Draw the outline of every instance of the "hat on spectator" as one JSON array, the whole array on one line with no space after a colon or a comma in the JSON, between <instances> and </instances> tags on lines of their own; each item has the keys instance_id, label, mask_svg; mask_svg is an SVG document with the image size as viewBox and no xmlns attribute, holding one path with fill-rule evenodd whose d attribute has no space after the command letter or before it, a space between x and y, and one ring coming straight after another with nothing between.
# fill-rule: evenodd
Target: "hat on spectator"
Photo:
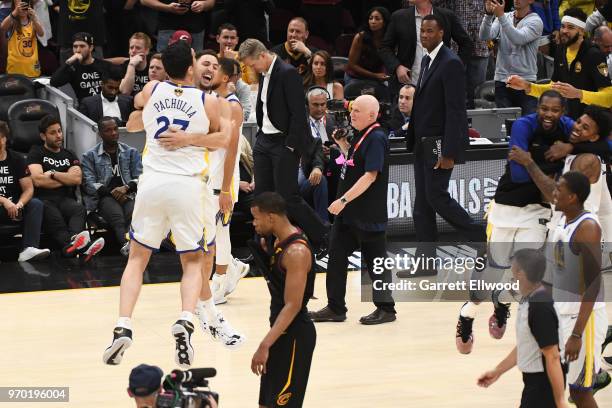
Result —
<instances>
[{"instance_id":1,"label":"hat on spectator","mask_svg":"<svg viewBox=\"0 0 612 408\"><path fill-rule=\"evenodd\" d=\"M142 364L132 369L129 378L129 389L135 396L142 397L150 395L160 388L163 372L159 367Z\"/></svg>"},{"instance_id":2,"label":"hat on spectator","mask_svg":"<svg viewBox=\"0 0 612 408\"><path fill-rule=\"evenodd\" d=\"M168 46L178 42L179 41L186 41L189 46L193 45L192 44L192 38L189 32L183 30L179 30L174 32L174 33L168 42Z\"/></svg>"},{"instance_id":3,"label":"hat on spectator","mask_svg":"<svg viewBox=\"0 0 612 408\"><path fill-rule=\"evenodd\" d=\"M84 32L78 32L73 35L72 40L73 44L76 41L82 41L86 43L91 46L95 45L94 44L94 40L93 37L90 33Z\"/></svg>"}]
</instances>

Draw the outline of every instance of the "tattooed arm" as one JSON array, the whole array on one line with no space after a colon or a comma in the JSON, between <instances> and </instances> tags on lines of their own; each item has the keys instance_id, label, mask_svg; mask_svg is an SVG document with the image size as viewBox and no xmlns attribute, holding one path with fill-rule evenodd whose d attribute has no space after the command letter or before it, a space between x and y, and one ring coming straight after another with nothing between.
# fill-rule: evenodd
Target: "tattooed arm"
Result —
<instances>
[{"instance_id":1,"label":"tattooed arm","mask_svg":"<svg viewBox=\"0 0 612 408\"><path fill-rule=\"evenodd\" d=\"M553 193L556 187L555 180L545 174L544 174L532 158L530 153L523 150L517 146L513 146L508 156L509 160L512 160L525 167L531 178L541 192L546 201L552 202L553 198Z\"/></svg>"}]
</instances>

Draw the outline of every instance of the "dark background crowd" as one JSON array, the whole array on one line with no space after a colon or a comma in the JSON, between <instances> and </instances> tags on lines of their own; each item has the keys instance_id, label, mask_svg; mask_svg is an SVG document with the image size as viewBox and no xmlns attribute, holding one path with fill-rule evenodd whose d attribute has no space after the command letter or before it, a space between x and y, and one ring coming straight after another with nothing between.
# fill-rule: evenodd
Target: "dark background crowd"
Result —
<instances>
[{"instance_id":1,"label":"dark background crowd","mask_svg":"<svg viewBox=\"0 0 612 408\"><path fill-rule=\"evenodd\" d=\"M465 108L519 107L524 115L535 113L537 97L552 88L569 100L567 114L576 120L588 104L612 108L610 80L612 32L608 26L610 7L606 2L577 0L516 1L450 0L379 1L353 0L174 0L109 0L103 1L67 0L0 1L0 72L34 78L49 77L51 87L72 86L80 112L98 124L102 142L80 158L60 149L62 125L49 120L40 130L47 149L26 158L29 170L34 163L40 171L32 175L36 198L45 197L39 191L50 188L71 198L69 207L58 197L53 214L46 210L42 219L65 253L90 248L91 257L101 250L100 242L82 234L92 214L100 214L110 226L124 253L136 182L141 170L139 151L117 141L117 127L126 124L134 110L133 98L149 80L167 79L159 52L173 42L186 40L196 52L209 49L219 56L238 60L238 47L247 38L256 38L287 63L293 65L302 77L311 135L322 142L311 157L303 157L299 172L300 191L324 222L332 221L327 208L335 198L340 167L335 165L339 152L333 148L332 132L340 125L328 109L328 100L352 100L364 93L374 94L381 104L385 125L391 138L405 138L424 52L419 32L424 17L433 13L443 24L443 40L463 61L466 85ZM246 122L255 122L251 101L258 88L258 75L241 62L241 73L234 86L244 108ZM253 160L248 142L241 148L241 199L237 208L247 209L245 202L254 191ZM5 222L14 220L24 204L5 195L2 200ZM80 185L85 197L83 205L74 200L74 186ZM25 244L22 253L39 246L36 236ZM0 138L9 138L11 129L0 126ZM51 172L56 173L52 182L41 179ZM52 151L55 156L45 161L44 151ZM561 23L564 16L572 17L574 23ZM32 250L22 257L43 256ZM0 144L0 165L6 147ZM16 180L30 176L22 170Z\"/></svg>"}]
</instances>

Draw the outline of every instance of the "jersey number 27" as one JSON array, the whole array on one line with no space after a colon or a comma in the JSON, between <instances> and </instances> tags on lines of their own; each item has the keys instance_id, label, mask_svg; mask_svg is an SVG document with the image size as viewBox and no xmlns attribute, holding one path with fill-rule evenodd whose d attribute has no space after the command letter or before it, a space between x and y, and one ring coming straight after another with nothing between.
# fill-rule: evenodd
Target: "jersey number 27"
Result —
<instances>
[{"instance_id":1,"label":"jersey number 27","mask_svg":"<svg viewBox=\"0 0 612 408\"><path fill-rule=\"evenodd\" d=\"M169 117L162 116L157 118L157 123L161 126L155 134L154 137L155 139L159 138L160 134L168 130L171 123ZM172 125L176 125L180 126L181 130L186 130L190 122L186 120L177 119L173 119Z\"/></svg>"}]
</instances>

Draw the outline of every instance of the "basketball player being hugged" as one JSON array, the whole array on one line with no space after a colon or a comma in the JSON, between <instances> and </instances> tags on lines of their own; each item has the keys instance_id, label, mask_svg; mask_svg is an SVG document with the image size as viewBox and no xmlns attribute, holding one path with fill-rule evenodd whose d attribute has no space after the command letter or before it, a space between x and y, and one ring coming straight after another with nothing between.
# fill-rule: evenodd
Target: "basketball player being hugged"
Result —
<instances>
[{"instance_id":1,"label":"basketball player being hugged","mask_svg":"<svg viewBox=\"0 0 612 408\"><path fill-rule=\"evenodd\" d=\"M136 99L136 106L143 106L143 120L146 133L146 144L143 156L143 174L140 178L130 232L132 244L127 264L121 280L119 318L115 328L112 344L104 351L103 360L106 364L116 365L120 363L124 352L132 343L132 326L131 317L142 285L143 275L153 250L158 249L162 240L172 231L177 251L180 255L183 272L181 283L182 313L170 330L176 342L175 361L182 368L187 368L193 363L194 351L190 340L194 329L192 321L202 283L201 273L203 258L203 251L214 238L214 225L208 225L203 205L194 205L194 198L212 204L212 195L207 184L208 174L207 164L204 158L207 148L226 147L232 124L220 119L217 98L206 97L203 92L193 87L193 73L194 57L191 49L183 42L179 42L164 49L162 60L170 80L165 82L150 81ZM209 133L222 127L222 132Z\"/></svg>"},{"instance_id":2,"label":"basketball player being hugged","mask_svg":"<svg viewBox=\"0 0 612 408\"><path fill-rule=\"evenodd\" d=\"M226 66L230 74L223 74L219 67L219 61L214 51L206 51L196 54L195 75L194 82L197 88L205 92L208 98L217 99L221 116L231 120L232 129L227 148L218 149L207 154L211 178L210 188L213 199L211 204L204 207L205 215L215 227L216 242L210 244L208 250L205 254L202 269L203 282L209 282L213 267L216 251L217 257L217 270L222 269L231 274L233 290L242 276L243 269L231 256L231 244L229 236L229 222L234 202L233 197L238 197L232 182L238 179L234 169L237 164L235 158L239 134L242 127L242 109L237 101L230 103L229 78L232 71ZM202 330L211 334L212 338L229 348L238 347L246 338L234 329L215 306L220 299L215 299L211 290L216 288L216 292L222 291L221 296L226 297L226 287L220 288L219 282L213 279L213 289L207 284L202 286L196 311ZM211 90L219 88L229 98L221 97ZM221 194L222 190L231 194ZM228 162L232 157L235 162Z\"/></svg>"},{"instance_id":3,"label":"basketball player being hugged","mask_svg":"<svg viewBox=\"0 0 612 408\"><path fill-rule=\"evenodd\" d=\"M215 304L227 303L226 297L234 291L240 279L249 272L249 265L232 258L229 226L234 205L238 197L240 179L238 153L243 120L243 109L239 100L234 92L235 88L234 84L240 77L240 66L237 61L227 58L219 58L219 68L215 74L211 86L219 97L227 101L231 112L231 118L233 122L232 133L227 149L219 149L211 153L211 177L213 184L213 193L218 196L216 214L217 237L216 242L216 262L212 288Z\"/></svg>"},{"instance_id":4,"label":"basketball player being hugged","mask_svg":"<svg viewBox=\"0 0 612 408\"><path fill-rule=\"evenodd\" d=\"M259 400L260 407L268 408L277 407L297 408L303 405L316 338L315 327L308 315L306 305L313 294L315 277L313 252L307 239L303 232L288 221L285 202L279 194L271 192L263 192L254 198L251 209L254 218L253 225L260 237L274 236L274 248L269 248L265 239L261 238L260 245L251 245L251 250L256 251L256 257L267 264L263 271L271 295L270 314L271 328L260 344L252 359L251 370L256 374L261 376Z\"/></svg>"}]
</instances>

